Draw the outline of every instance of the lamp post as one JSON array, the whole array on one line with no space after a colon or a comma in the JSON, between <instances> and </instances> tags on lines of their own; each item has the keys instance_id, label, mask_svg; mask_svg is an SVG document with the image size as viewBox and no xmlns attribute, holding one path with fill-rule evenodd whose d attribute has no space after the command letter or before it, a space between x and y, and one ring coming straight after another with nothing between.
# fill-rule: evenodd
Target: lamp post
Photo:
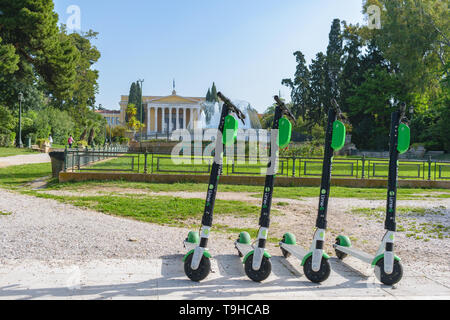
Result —
<instances>
[{"instance_id":1,"label":"lamp post","mask_svg":"<svg viewBox=\"0 0 450 320\"><path fill-rule=\"evenodd\" d=\"M18 142L17 146L20 148L23 148L22 135L22 130L21 126L22 118L21 114L22 112L22 107L21 107L23 99L24 99L22 91L21 93L20 91L18 95L19 105L19 129Z\"/></svg>"}]
</instances>

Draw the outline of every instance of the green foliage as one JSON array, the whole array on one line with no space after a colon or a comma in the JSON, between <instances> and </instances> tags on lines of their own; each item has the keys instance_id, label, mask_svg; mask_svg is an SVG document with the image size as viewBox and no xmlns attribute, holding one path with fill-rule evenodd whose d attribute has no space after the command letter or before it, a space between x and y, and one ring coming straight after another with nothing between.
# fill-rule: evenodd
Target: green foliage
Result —
<instances>
[{"instance_id":1,"label":"green foliage","mask_svg":"<svg viewBox=\"0 0 450 320\"><path fill-rule=\"evenodd\" d=\"M137 114L137 112L136 108L134 104L128 104L127 111L128 120L127 125L129 129L134 131L135 132L139 130L145 126L144 124L137 120L136 116Z\"/></svg>"},{"instance_id":2,"label":"green foliage","mask_svg":"<svg viewBox=\"0 0 450 320\"><path fill-rule=\"evenodd\" d=\"M91 41L98 35L92 31L68 34L65 26L58 27L58 16L54 10L53 0L0 0L1 13L0 18L0 106L0 127L1 133L8 134L13 131L18 132L17 124L18 112L18 94L23 92L23 137L30 136L34 142L38 139L45 139L52 135L55 143L65 144L70 133L77 136L83 131L88 120L96 117L92 112L95 101L95 95L98 91L98 71L92 67L100 57L100 53ZM97 134L102 126L102 119L94 119L95 141L99 140ZM4 117L4 108L10 110L9 115Z\"/></svg>"},{"instance_id":3,"label":"green foliage","mask_svg":"<svg viewBox=\"0 0 450 320\"><path fill-rule=\"evenodd\" d=\"M291 89L291 96L294 112L304 120L305 131L310 134L314 125L324 126L331 99L335 98L350 121L348 132L352 134L352 141L359 149L370 150L387 150L390 126L390 113L403 101L409 106L414 106L415 114L411 122L412 142L423 143L430 150L449 150L448 107L448 67L449 33L448 5L445 1L385 0L363 0L363 11L374 4L382 8L381 29L371 30L365 26L351 25L334 18L329 35L329 41L326 54L319 52L308 67L301 51L295 52L297 63L294 79L286 79L281 82Z\"/></svg>"},{"instance_id":4,"label":"green foliage","mask_svg":"<svg viewBox=\"0 0 450 320\"><path fill-rule=\"evenodd\" d=\"M141 118L142 106L142 96L141 98L142 92L140 86L138 82L133 82L131 85L129 94L128 105L133 105L133 109L134 107L136 112L134 115L136 118L136 120L140 121L141 119L145 119L145 113L142 114L143 118ZM129 122L128 113L127 111L127 115L126 119L127 123Z\"/></svg>"}]
</instances>

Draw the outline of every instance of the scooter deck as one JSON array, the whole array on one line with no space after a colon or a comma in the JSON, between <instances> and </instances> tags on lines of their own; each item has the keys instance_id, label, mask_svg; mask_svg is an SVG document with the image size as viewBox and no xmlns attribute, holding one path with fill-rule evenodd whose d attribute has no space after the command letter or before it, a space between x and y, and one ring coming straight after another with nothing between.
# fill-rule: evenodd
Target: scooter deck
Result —
<instances>
[{"instance_id":1,"label":"scooter deck","mask_svg":"<svg viewBox=\"0 0 450 320\"><path fill-rule=\"evenodd\" d=\"M282 243L280 245L283 249L287 251L298 259L301 260L308 254L308 251L307 251L301 247L296 245L293 245Z\"/></svg>"},{"instance_id":2,"label":"scooter deck","mask_svg":"<svg viewBox=\"0 0 450 320\"><path fill-rule=\"evenodd\" d=\"M237 249L244 257L249 253L254 250L254 247L252 245L239 243L237 240L235 243L235 245Z\"/></svg>"},{"instance_id":3,"label":"scooter deck","mask_svg":"<svg viewBox=\"0 0 450 320\"><path fill-rule=\"evenodd\" d=\"M360 250L352 248L340 246L335 244L333 246L335 249L344 253L352 256L367 263L371 264L374 258L374 256Z\"/></svg>"}]
</instances>

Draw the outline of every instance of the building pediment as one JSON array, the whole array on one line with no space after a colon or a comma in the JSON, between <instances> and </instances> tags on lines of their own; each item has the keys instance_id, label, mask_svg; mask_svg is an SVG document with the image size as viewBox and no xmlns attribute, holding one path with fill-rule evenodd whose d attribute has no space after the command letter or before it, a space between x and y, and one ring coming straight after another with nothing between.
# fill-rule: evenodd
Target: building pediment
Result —
<instances>
[{"instance_id":1,"label":"building pediment","mask_svg":"<svg viewBox=\"0 0 450 320\"><path fill-rule=\"evenodd\" d=\"M147 102L151 104L155 103L156 104L160 103L165 104L198 104L202 101L201 99L191 98L184 97L176 95L171 95L169 96L163 97L159 97L152 99L148 100Z\"/></svg>"}]
</instances>

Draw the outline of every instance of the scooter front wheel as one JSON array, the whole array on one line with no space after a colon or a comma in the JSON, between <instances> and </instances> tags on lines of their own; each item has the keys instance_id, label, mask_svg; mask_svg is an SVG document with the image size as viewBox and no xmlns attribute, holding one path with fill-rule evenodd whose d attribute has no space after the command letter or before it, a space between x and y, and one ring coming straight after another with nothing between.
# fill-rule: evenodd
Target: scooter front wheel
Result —
<instances>
[{"instance_id":1,"label":"scooter front wheel","mask_svg":"<svg viewBox=\"0 0 450 320\"><path fill-rule=\"evenodd\" d=\"M187 277L191 280L195 282L199 282L205 279L209 274L211 270L211 264L210 259L204 256L202 258L200 262L200 264L197 270L193 270L191 266L193 255L192 253L185 261L184 264L184 270Z\"/></svg>"},{"instance_id":2,"label":"scooter front wheel","mask_svg":"<svg viewBox=\"0 0 450 320\"><path fill-rule=\"evenodd\" d=\"M384 258L381 258L377 263L375 267L375 275L379 281L386 285L393 285L397 283L402 279L403 275L403 269L402 265L399 261L395 260L394 262L394 266L393 271L391 274L387 274L384 270Z\"/></svg>"},{"instance_id":3,"label":"scooter front wheel","mask_svg":"<svg viewBox=\"0 0 450 320\"><path fill-rule=\"evenodd\" d=\"M254 270L252 265L253 263L253 254L252 253L247 259L245 263L245 271L247 275L252 281L257 282L261 282L265 280L270 276L272 269L272 265L270 259L266 257L263 257L260 268L259 270Z\"/></svg>"},{"instance_id":4,"label":"scooter front wheel","mask_svg":"<svg viewBox=\"0 0 450 320\"><path fill-rule=\"evenodd\" d=\"M315 283L320 283L328 279L329 276L331 272L331 267L329 262L328 259L322 258L320 268L318 272L315 272L312 268L312 256L310 256L305 262L303 268L305 276L312 282Z\"/></svg>"}]
</instances>

